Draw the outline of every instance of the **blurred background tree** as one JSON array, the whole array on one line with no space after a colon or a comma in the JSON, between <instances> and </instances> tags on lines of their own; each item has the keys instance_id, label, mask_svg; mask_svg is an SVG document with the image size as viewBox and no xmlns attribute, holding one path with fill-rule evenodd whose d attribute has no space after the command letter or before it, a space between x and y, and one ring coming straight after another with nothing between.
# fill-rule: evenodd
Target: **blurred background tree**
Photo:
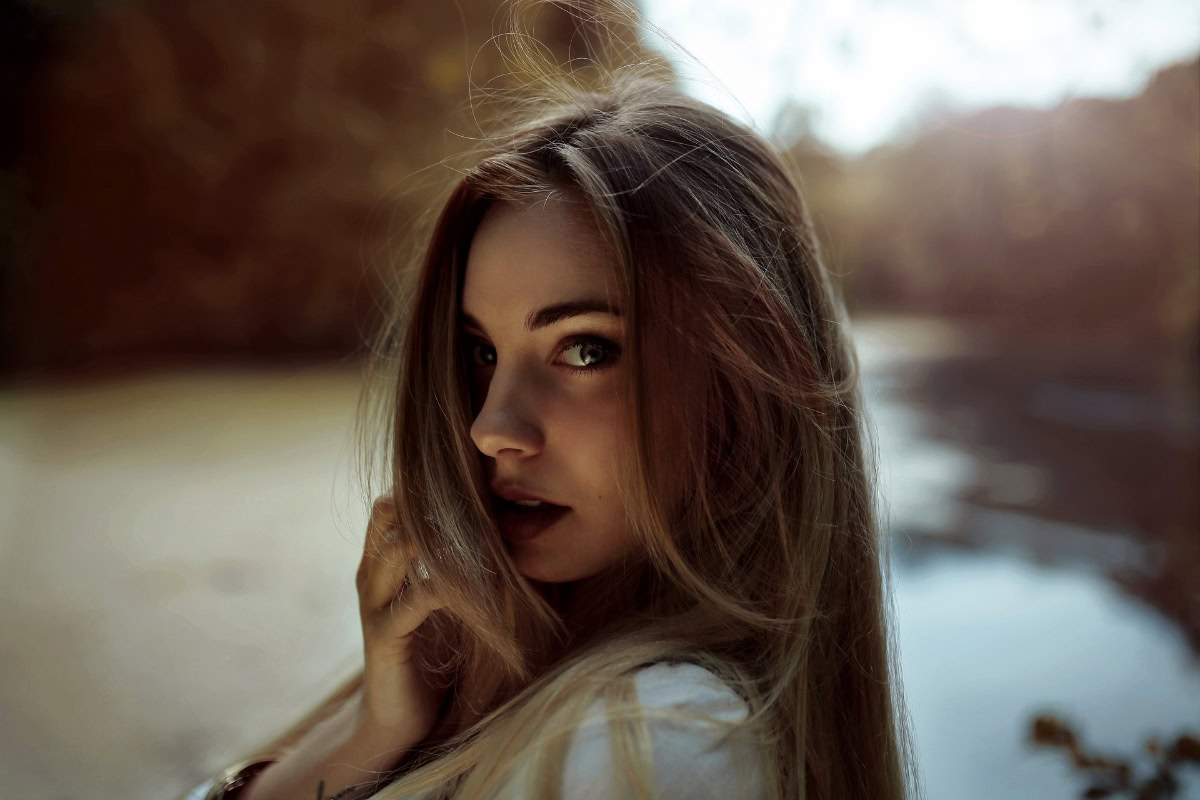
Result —
<instances>
[{"instance_id":1,"label":"blurred background tree","mask_svg":"<svg viewBox=\"0 0 1200 800\"><path fill-rule=\"evenodd\" d=\"M481 135L468 81L491 90L516 87L496 47L483 47L498 25L499 1L452 4L361 0L158 2L125 1L101 4L23 3L8 6L8 36L26 45L9 51L8 107L22 124L6 145L3 203L15 213L5 215L4 366L10 371L106 370L187 361L327 358L354 354L376 319L380 289L374 267L386 267L398 228L418 216L452 175L438 163L469 147ZM537 34L559 64L581 55L583 41L598 31L560 8L550 7L538 16ZM633 43L629 31L605 31Z\"/></svg>"}]
</instances>

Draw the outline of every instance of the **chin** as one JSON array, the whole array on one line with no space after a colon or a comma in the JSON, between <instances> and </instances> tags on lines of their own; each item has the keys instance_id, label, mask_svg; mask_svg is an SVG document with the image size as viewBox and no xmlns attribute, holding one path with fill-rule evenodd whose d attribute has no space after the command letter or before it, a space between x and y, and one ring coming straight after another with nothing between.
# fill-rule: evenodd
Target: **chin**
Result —
<instances>
[{"instance_id":1,"label":"chin","mask_svg":"<svg viewBox=\"0 0 1200 800\"><path fill-rule=\"evenodd\" d=\"M559 569L548 568L544 565L528 563L520 557L514 557L518 572L530 580L551 584L558 584L567 583L577 579L576 577Z\"/></svg>"},{"instance_id":2,"label":"chin","mask_svg":"<svg viewBox=\"0 0 1200 800\"><path fill-rule=\"evenodd\" d=\"M588 568L582 565L567 565L555 562L544 554L525 551L510 545L509 552L519 573L530 580L551 584L562 584L577 581L594 575L598 570Z\"/></svg>"}]
</instances>

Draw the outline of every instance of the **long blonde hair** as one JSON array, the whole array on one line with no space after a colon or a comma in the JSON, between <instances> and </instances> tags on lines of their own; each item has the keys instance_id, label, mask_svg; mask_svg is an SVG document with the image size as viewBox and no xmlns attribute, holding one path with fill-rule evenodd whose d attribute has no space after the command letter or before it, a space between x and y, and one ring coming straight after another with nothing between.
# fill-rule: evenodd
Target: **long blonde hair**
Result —
<instances>
[{"instance_id":1,"label":"long blonde hair","mask_svg":"<svg viewBox=\"0 0 1200 800\"><path fill-rule=\"evenodd\" d=\"M758 744L768 797L904 799L919 791L891 626L887 542L876 520L874 461L844 305L826 269L797 178L777 149L753 130L641 68L614 69L586 88L560 71L544 70L535 101L523 104L453 183L409 269L398 270L393 310L372 348L358 421L371 465L381 447L400 528L429 569L427 587L447 604L426 622L431 650L458 654L443 670L448 681L489 679L478 721L462 732L436 729L375 796L484 797L506 782L524 756L533 759L529 797L556 797L569 733L598 696L615 721L613 751L638 796L651 797L651 768L629 676L642 666L664 662L700 663L725 680L746 702L751 714L740 725ZM619 478L628 525L644 546L602 578L601 618L591 630L567 632L560 613L572 586L536 586L516 571L495 528L483 464L469 434L473 408L457 318L467 253L475 229L491 202L526 203L565 191L598 228L622 290L626 326L624 402L631 429ZM684 432L667 455L653 434L667 423ZM295 727L302 730L355 685L360 675ZM517 50L527 75L539 67L534 47ZM467 700L450 693L450 711Z\"/></svg>"}]
</instances>

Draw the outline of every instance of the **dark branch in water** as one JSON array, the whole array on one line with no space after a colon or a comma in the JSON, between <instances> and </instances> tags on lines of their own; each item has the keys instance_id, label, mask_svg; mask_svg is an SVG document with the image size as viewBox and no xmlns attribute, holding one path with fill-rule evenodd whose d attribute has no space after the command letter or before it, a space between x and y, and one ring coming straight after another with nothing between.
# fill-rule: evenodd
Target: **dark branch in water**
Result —
<instances>
[{"instance_id":1,"label":"dark branch in water","mask_svg":"<svg viewBox=\"0 0 1200 800\"><path fill-rule=\"evenodd\" d=\"M1126 794L1139 800L1163 800L1178 796L1182 784L1176 773L1178 766L1186 762L1200 765L1200 738L1188 732L1181 732L1172 744L1164 749L1156 737L1145 741L1145 748L1153 760L1150 774L1140 780L1130 759L1105 758L1086 751L1074 730L1064 720L1048 714L1034 716L1030 731L1030 739L1035 746L1061 749L1069 755L1075 770L1088 776L1090 783L1081 793L1080 798L1106 798Z\"/></svg>"}]
</instances>

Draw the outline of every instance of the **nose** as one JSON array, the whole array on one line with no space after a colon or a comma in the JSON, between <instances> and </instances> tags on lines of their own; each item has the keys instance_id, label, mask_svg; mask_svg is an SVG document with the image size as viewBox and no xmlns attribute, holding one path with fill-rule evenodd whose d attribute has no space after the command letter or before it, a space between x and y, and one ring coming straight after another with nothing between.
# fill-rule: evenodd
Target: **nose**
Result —
<instances>
[{"instance_id":1,"label":"nose","mask_svg":"<svg viewBox=\"0 0 1200 800\"><path fill-rule=\"evenodd\" d=\"M496 369L489 384L480 389L484 394L483 404L473 422L470 432L472 439L482 454L496 459L504 450L513 451L512 455L530 456L540 452L544 445L544 433L535 408L536 387L532 387L515 372L504 373Z\"/></svg>"}]
</instances>

